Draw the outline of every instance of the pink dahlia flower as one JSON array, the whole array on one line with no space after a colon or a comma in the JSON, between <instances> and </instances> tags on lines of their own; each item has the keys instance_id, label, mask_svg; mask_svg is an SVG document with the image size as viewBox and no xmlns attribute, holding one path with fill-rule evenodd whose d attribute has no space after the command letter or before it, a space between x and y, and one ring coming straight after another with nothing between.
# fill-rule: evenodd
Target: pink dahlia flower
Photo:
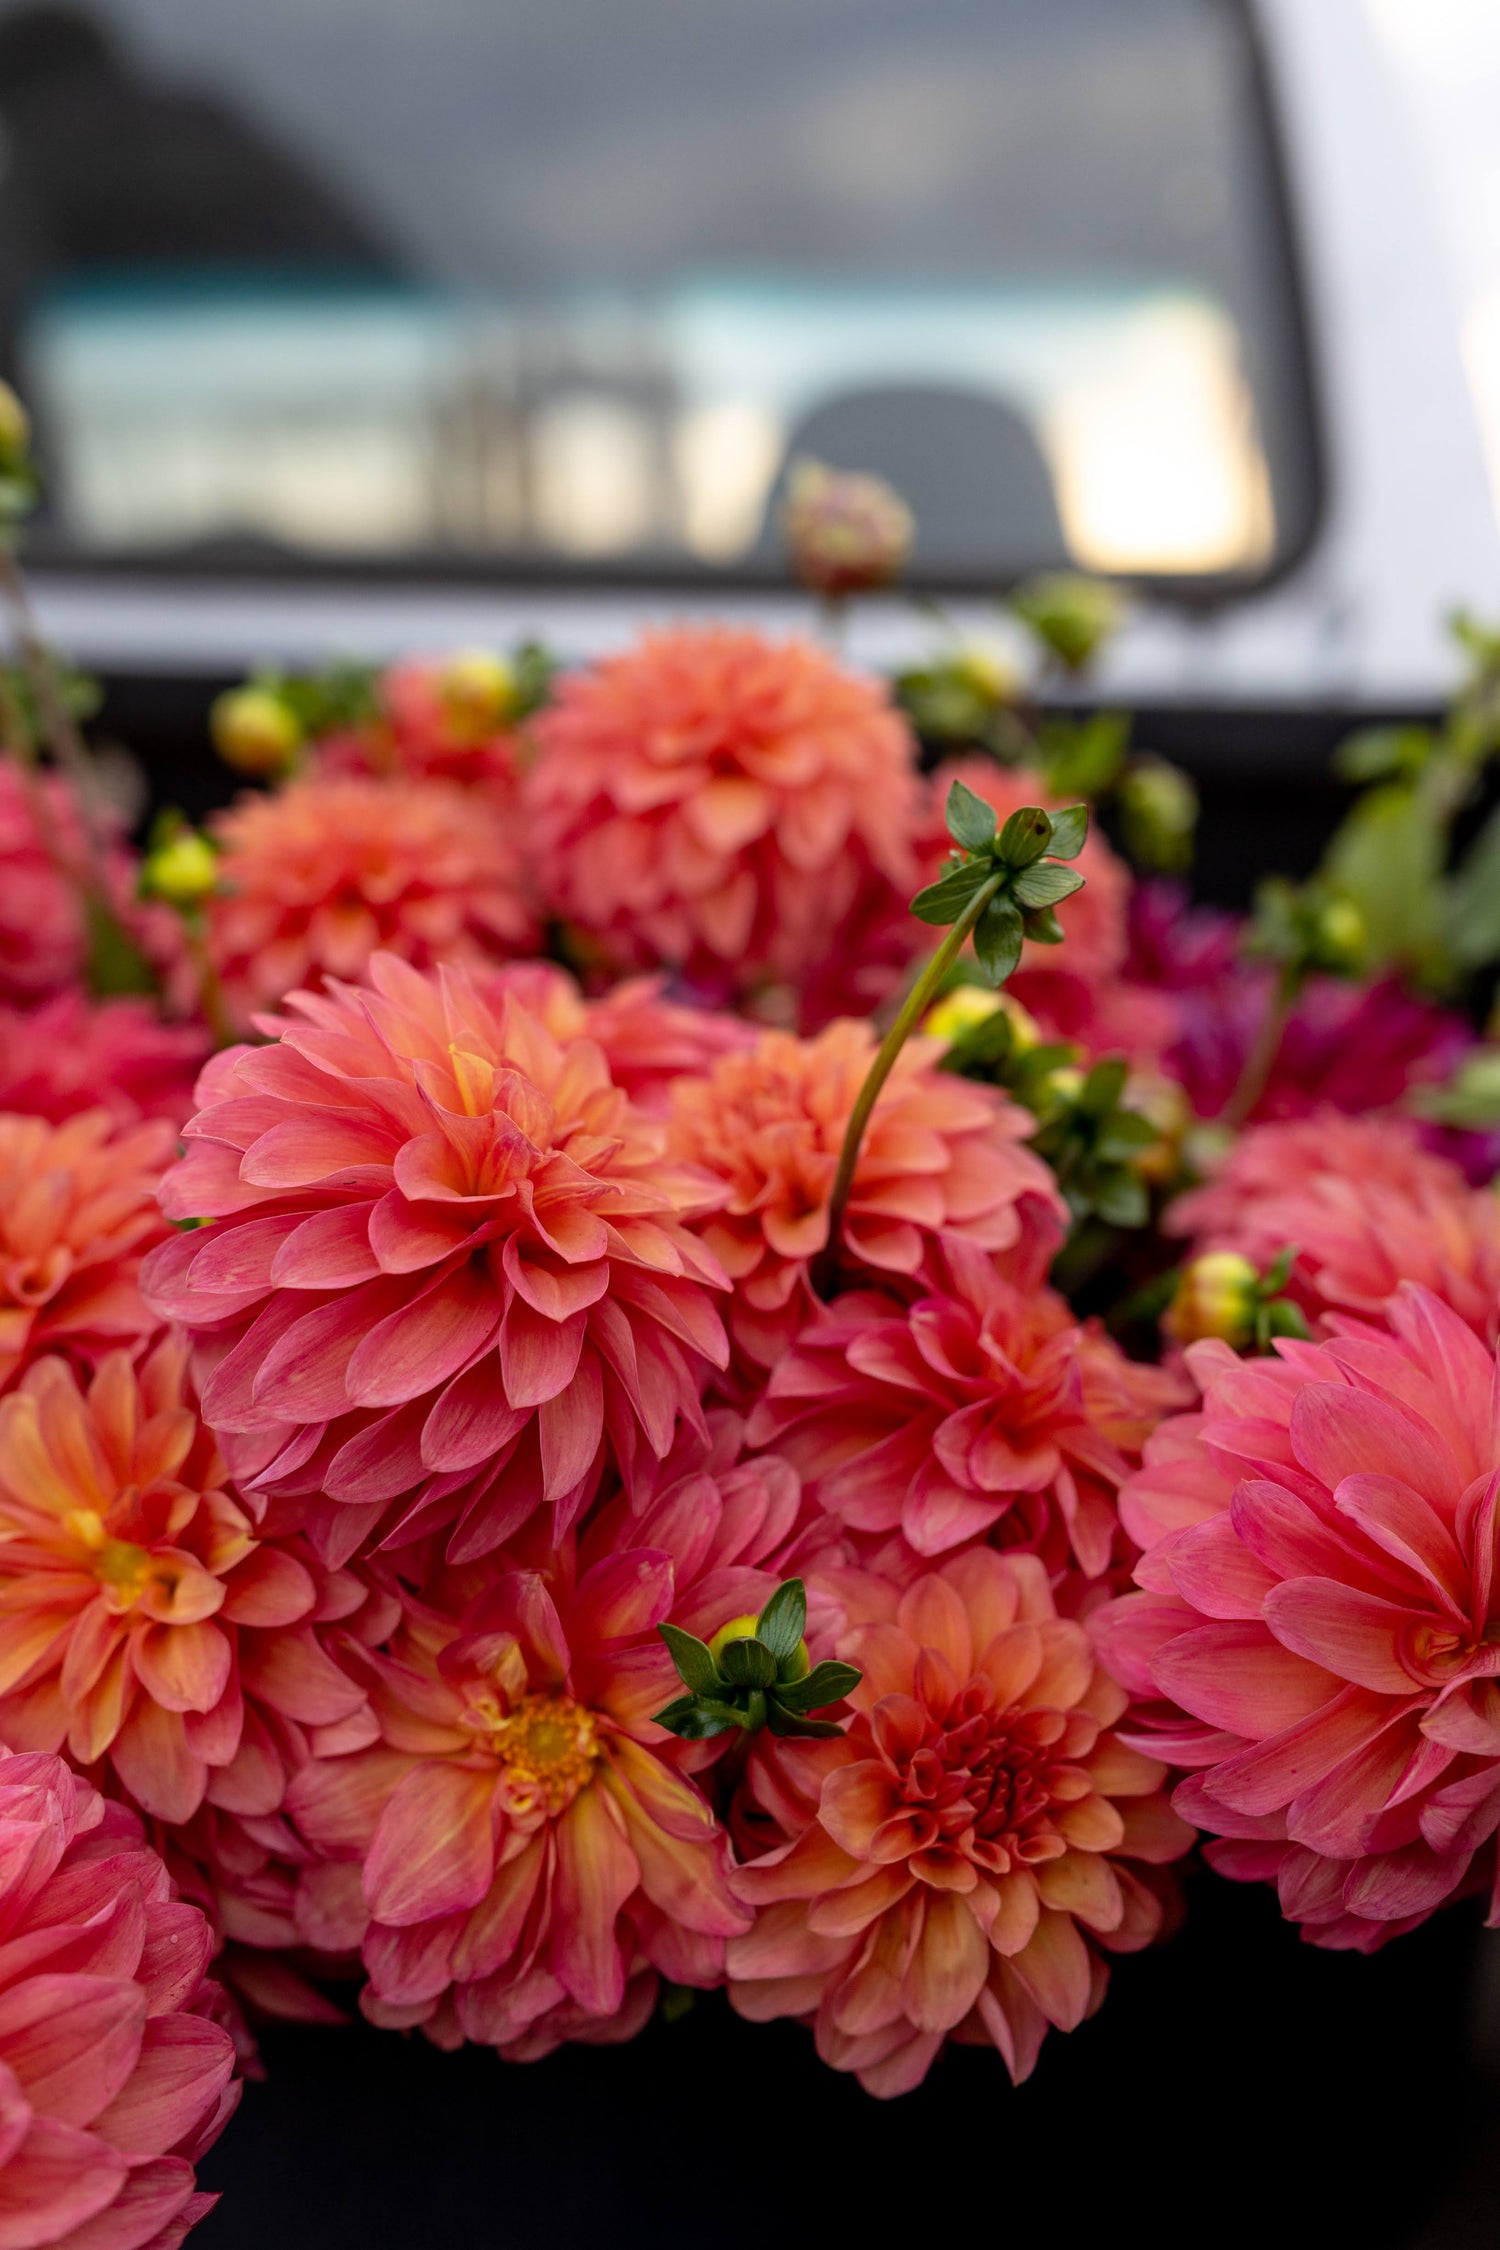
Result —
<instances>
[{"instance_id":1,"label":"pink dahlia flower","mask_svg":"<svg viewBox=\"0 0 1500 2250\"><path fill-rule=\"evenodd\" d=\"M198 1024L165 1022L151 1002L123 998L92 1004L80 990L68 990L30 1011L0 1006L0 1110L40 1116L57 1125L88 1107L103 1107L122 1126L161 1116L179 1126L191 1112L193 1081L210 1048L209 1034Z\"/></svg>"},{"instance_id":2,"label":"pink dahlia flower","mask_svg":"<svg viewBox=\"0 0 1500 2250\"><path fill-rule=\"evenodd\" d=\"M159 1325L140 1292L139 1275L145 1252L170 1232L156 1203L156 1190L175 1143L171 1127L159 1120L118 1131L107 1111L95 1108L55 1126L41 1118L0 1113L0 1389L6 1388L38 1353L62 1350L87 1367L113 1346L138 1344Z\"/></svg>"},{"instance_id":3,"label":"pink dahlia flower","mask_svg":"<svg viewBox=\"0 0 1500 2250\"><path fill-rule=\"evenodd\" d=\"M827 1242L829 1199L847 1123L877 1048L869 1025L841 1018L812 1040L766 1031L752 1049L725 1056L703 1077L679 1079L672 1089L669 1128L672 1151L725 1183L727 1201L702 1224L703 1237L735 1286L728 1317L732 1341L756 1383L783 1355L816 1305L811 1268ZM841 1266L920 1287L933 1281L935 1251L955 1242L1000 1255L1010 1273L1024 1281L1040 1281L1063 1236L1067 1215L1050 1170L1024 1145L1034 1120L1003 1095L932 1068L936 1043L916 1039L905 1046L875 1106L864 1137L839 1243Z\"/></svg>"},{"instance_id":4,"label":"pink dahlia flower","mask_svg":"<svg viewBox=\"0 0 1500 2250\"><path fill-rule=\"evenodd\" d=\"M80 1767L107 1767L144 1812L168 1822L186 1822L206 1799L234 1815L272 1815L311 1744L363 1739L370 1730L363 1691L327 1653L326 1633L363 1595L333 1580L296 1541L260 1542L247 1509L226 1488L223 1465L183 1386L185 1346L164 1339L136 1370L125 1352L109 1354L84 1392L63 1360L44 1357L0 1405L0 1739L14 1749L66 1751Z\"/></svg>"},{"instance_id":5,"label":"pink dahlia flower","mask_svg":"<svg viewBox=\"0 0 1500 2250\"><path fill-rule=\"evenodd\" d=\"M1097 1616L1102 1655L1126 1686L1158 1702L1134 1737L1192 1773L1175 1794L1178 1810L1217 1837L1207 1856L1229 1876L1275 1881L1284 1911L1317 1944L1368 1950L1423 1918L1471 1882L1500 1821L1500 1594L1494 1571L1500 1444L1495 1425L1497 1357L1445 1303L1406 1283L1388 1310L1390 1334L1358 1328L1322 1344L1280 1344L1277 1360L1240 1363L1223 1346L1197 1345L1189 1355L1204 1392L1203 1414L1166 1427L1121 1508L1135 1535L1152 1542L1136 1573L1141 1587Z\"/></svg>"},{"instance_id":6,"label":"pink dahlia flower","mask_svg":"<svg viewBox=\"0 0 1500 2250\"><path fill-rule=\"evenodd\" d=\"M173 2250L218 2198L195 2192L194 2162L216 2139L235 2103L233 2042L208 2013L215 1995L202 1981L210 1950L209 1928L196 1907L174 1899L163 1862L145 1845L137 1816L105 1799L54 1756L0 1754L0 1913L7 1938L0 1959L0 2219L8 2250Z\"/></svg>"},{"instance_id":7,"label":"pink dahlia flower","mask_svg":"<svg viewBox=\"0 0 1500 2250\"><path fill-rule=\"evenodd\" d=\"M736 1895L759 1910L754 1927L728 1944L731 2001L753 2021L790 2016L813 2023L820 2057L883 2097L918 2085L947 2039L997 2047L1016 2082L1030 2074L1048 2026L1070 2031L1101 2003L1109 1953L1142 1949L1163 1927L1163 1899L1143 1872L1181 1856L1194 1836L1161 1794L1166 1768L1116 1736L1128 1699L1094 1661L1084 1627L1059 1618L1038 1559L975 1549L922 1576L902 1594L880 1578L845 1575L840 1588L854 1612L837 1652L863 1669L847 1733L839 1739L758 1743L736 1811L735 1833L750 1861L732 1879Z\"/></svg>"},{"instance_id":8,"label":"pink dahlia flower","mask_svg":"<svg viewBox=\"0 0 1500 2250\"><path fill-rule=\"evenodd\" d=\"M167 1213L210 1222L163 1245L148 1268L152 1299L203 1343L205 1417L229 1438L231 1466L257 1493L307 1501L307 1524L328 1560L343 1561L364 1541L405 1543L449 1527L456 1558L496 1547L544 1504L564 1530L594 1493L607 1456L631 1475L639 1448L663 1458L681 1417L699 1423L702 1377L728 1353L713 1295L724 1279L688 1225L715 1202L717 1187L667 1154L663 1129L629 1104L592 1041L559 1042L513 993L492 1000L463 970L423 976L388 954L371 963L373 989L294 994L269 1046L226 1051L204 1073L185 1158L162 1187Z\"/></svg>"},{"instance_id":9,"label":"pink dahlia flower","mask_svg":"<svg viewBox=\"0 0 1500 2250\"><path fill-rule=\"evenodd\" d=\"M387 950L424 968L445 961L500 959L534 950L540 938L514 828L471 795L443 783L309 778L273 794L248 795L211 824L220 853L220 891L208 909L208 948L232 1015L242 1024L291 990L332 977L362 977L374 952Z\"/></svg>"},{"instance_id":10,"label":"pink dahlia flower","mask_svg":"<svg viewBox=\"0 0 1500 2250\"><path fill-rule=\"evenodd\" d=\"M91 879L102 882L112 912L179 1000L188 1001L179 919L170 908L140 905L135 895L135 865L114 815L96 812L93 820L101 864L91 877L91 851L77 798L60 775L25 776L12 759L0 757L0 1005L29 1007L81 982L88 967L91 942L87 896Z\"/></svg>"},{"instance_id":11,"label":"pink dahlia flower","mask_svg":"<svg viewBox=\"0 0 1500 2250\"><path fill-rule=\"evenodd\" d=\"M549 962L518 963L496 972L492 992L514 992L559 1041L588 1038L603 1050L613 1081L637 1104L659 1114L667 1106L672 1083L681 1076L702 1076L722 1057L755 1044L756 1028L733 1014L669 998L662 977L641 977L626 979L594 998L585 998L572 976Z\"/></svg>"},{"instance_id":12,"label":"pink dahlia flower","mask_svg":"<svg viewBox=\"0 0 1500 2250\"><path fill-rule=\"evenodd\" d=\"M843 671L809 643L770 644L753 631L683 628L648 636L629 652L565 679L534 727L540 753L527 782L544 890L553 909L602 945L621 967L675 967L713 998L800 983L813 967L838 952L872 894L904 902L911 886L910 836L916 799L915 744L881 685Z\"/></svg>"},{"instance_id":13,"label":"pink dahlia flower","mask_svg":"<svg viewBox=\"0 0 1500 2250\"><path fill-rule=\"evenodd\" d=\"M1500 1324L1500 1204L1490 1192L1471 1188L1455 1165L1422 1149L1416 1125L1398 1117L1349 1118L1327 1109L1307 1119L1255 1125L1237 1143L1209 1184L1180 1199L1167 1214L1166 1232L1193 1238L1192 1253L1235 1250L1264 1271L1286 1246L1297 1249L1288 1291L1313 1321L1340 1311L1379 1321L1401 1281L1419 1282L1449 1303L1478 1334L1492 1341Z\"/></svg>"},{"instance_id":14,"label":"pink dahlia flower","mask_svg":"<svg viewBox=\"0 0 1500 2250\"><path fill-rule=\"evenodd\" d=\"M512 1554L429 1583L425 1598L411 1597L389 1655L367 1659L381 1739L377 1747L310 1763L293 1783L288 1803L304 1836L329 1862L302 1882L300 1926L311 1944L361 1944L370 1982L361 2003L375 2022L424 2025L441 2044L467 2039L515 2052L577 2033L557 2026L559 2008L605 2026L629 2005L632 1975L649 1969L694 1986L722 1981L724 1940L750 1922L727 1891L728 1845L708 1804L680 1769L680 1747L651 1717L681 1688L655 1626L680 1613L672 1538L682 1554L682 1573L723 1604L714 1627L768 1595L776 1580L753 1562L769 1528L752 1492L725 1497L709 1479L696 1490L675 1489L637 1519L620 1506L531 1567Z\"/></svg>"},{"instance_id":15,"label":"pink dahlia flower","mask_svg":"<svg viewBox=\"0 0 1500 2250\"><path fill-rule=\"evenodd\" d=\"M850 1292L810 1323L775 1368L750 1420L751 1441L775 1446L804 1477L811 1501L862 1534L902 1534L915 1553L929 1558L978 1539L1036 1550L1056 1574L1072 1559L1088 1577L1100 1577L1113 1561L1118 1523L1115 1496L1158 1418L1183 1396L1171 1374L1130 1362L1100 1331L1077 1323L1065 1301L1049 1288L1015 1286L980 1255L955 1256L953 1286L908 1305L876 1291Z\"/></svg>"}]
</instances>

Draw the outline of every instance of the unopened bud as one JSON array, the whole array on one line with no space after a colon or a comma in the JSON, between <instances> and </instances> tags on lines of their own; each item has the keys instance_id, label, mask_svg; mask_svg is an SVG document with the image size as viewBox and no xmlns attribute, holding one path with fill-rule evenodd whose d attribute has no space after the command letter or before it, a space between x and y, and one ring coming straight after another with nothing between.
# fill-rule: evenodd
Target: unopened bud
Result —
<instances>
[{"instance_id":1,"label":"unopened bud","mask_svg":"<svg viewBox=\"0 0 1500 2250\"><path fill-rule=\"evenodd\" d=\"M922 1033L954 1046L968 1033L997 1014L1003 1014L1008 1018L1013 1052L1023 1052L1039 1044L1042 1035L1036 1021L1022 1005L1007 994L977 985L961 984L938 1000L922 1022Z\"/></svg>"},{"instance_id":2,"label":"unopened bud","mask_svg":"<svg viewBox=\"0 0 1500 2250\"><path fill-rule=\"evenodd\" d=\"M714 1634L708 1645L715 1663L721 1665L726 1651L733 1642L756 1639L759 1617L757 1613L747 1613L730 1620ZM806 1676L811 1666L805 1639L799 1641L790 1656L783 1659L778 1667L778 1677L792 1683Z\"/></svg>"},{"instance_id":3,"label":"unopened bud","mask_svg":"<svg viewBox=\"0 0 1500 2250\"><path fill-rule=\"evenodd\" d=\"M454 654L443 666L438 677L438 691L448 723L455 735L464 740L481 741L493 734L514 716L516 705L516 680L512 666L499 656L481 649Z\"/></svg>"},{"instance_id":4,"label":"unopened bud","mask_svg":"<svg viewBox=\"0 0 1500 2250\"><path fill-rule=\"evenodd\" d=\"M963 648L954 660L953 669L958 678L977 696L994 705L1009 704L1018 699L1023 684L1016 666L1000 653L985 647L974 645Z\"/></svg>"},{"instance_id":5,"label":"unopened bud","mask_svg":"<svg viewBox=\"0 0 1500 2250\"><path fill-rule=\"evenodd\" d=\"M150 895L179 906L194 905L212 893L217 882L218 864L214 849L198 831L185 826L147 855L142 870L143 889Z\"/></svg>"},{"instance_id":6,"label":"unopened bud","mask_svg":"<svg viewBox=\"0 0 1500 2250\"><path fill-rule=\"evenodd\" d=\"M1182 1274L1165 1324L1173 1337L1182 1345L1208 1339L1222 1340L1238 1351L1253 1340L1262 1293L1261 1275L1250 1261L1234 1251L1209 1252L1188 1263Z\"/></svg>"},{"instance_id":7,"label":"unopened bud","mask_svg":"<svg viewBox=\"0 0 1500 2250\"><path fill-rule=\"evenodd\" d=\"M295 763L303 741L302 724L286 701L270 689L247 686L225 692L216 699L210 714L211 733L218 754L233 770L258 779L277 779L288 773Z\"/></svg>"},{"instance_id":8,"label":"unopened bud","mask_svg":"<svg viewBox=\"0 0 1500 2250\"><path fill-rule=\"evenodd\" d=\"M17 393L7 384L0 380L0 476L24 475L30 469L30 419Z\"/></svg>"},{"instance_id":9,"label":"unopened bud","mask_svg":"<svg viewBox=\"0 0 1500 2250\"><path fill-rule=\"evenodd\" d=\"M794 574L807 589L831 599L877 590L899 577L910 555L915 527L913 515L899 495L879 477L836 470L809 458L792 464L779 520Z\"/></svg>"},{"instance_id":10,"label":"unopened bud","mask_svg":"<svg viewBox=\"0 0 1500 2250\"><path fill-rule=\"evenodd\" d=\"M1120 597L1107 582L1079 575L1056 573L1035 578L1011 596L1011 608L1070 673L1082 671L1118 629L1124 612Z\"/></svg>"},{"instance_id":11,"label":"unopened bud","mask_svg":"<svg viewBox=\"0 0 1500 2250\"><path fill-rule=\"evenodd\" d=\"M1334 973L1354 971L1361 965L1368 944L1368 933L1364 917L1354 901L1344 897L1336 897L1327 901L1319 910L1315 932L1316 966Z\"/></svg>"},{"instance_id":12,"label":"unopened bud","mask_svg":"<svg viewBox=\"0 0 1500 2250\"><path fill-rule=\"evenodd\" d=\"M1138 865L1164 872L1179 872L1189 864L1198 814L1198 793L1189 776L1163 759L1148 756L1132 761L1118 785L1116 797L1126 851Z\"/></svg>"}]
</instances>

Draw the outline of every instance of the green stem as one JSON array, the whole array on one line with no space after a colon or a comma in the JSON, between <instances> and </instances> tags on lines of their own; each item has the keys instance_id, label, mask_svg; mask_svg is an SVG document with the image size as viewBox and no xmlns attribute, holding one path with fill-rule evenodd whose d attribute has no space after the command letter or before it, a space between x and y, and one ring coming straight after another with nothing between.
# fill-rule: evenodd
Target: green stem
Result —
<instances>
[{"instance_id":1,"label":"green stem","mask_svg":"<svg viewBox=\"0 0 1500 2250\"><path fill-rule=\"evenodd\" d=\"M987 906L1007 881L1009 870L999 869L978 890L915 981L876 1054L855 1103L846 1128L831 1195L824 1258L830 1267L836 1262L838 1242L864 1136L872 1111L907 1038L931 1005Z\"/></svg>"},{"instance_id":2,"label":"green stem","mask_svg":"<svg viewBox=\"0 0 1500 2250\"><path fill-rule=\"evenodd\" d=\"M1281 1048L1291 1011L1300 990L1301 975L1286 967L1279 974L1235 1086L1217 1122L1230 1130L1239 1131L1248 1121L1264 1093Z\"/></svg>"}]
</instances>

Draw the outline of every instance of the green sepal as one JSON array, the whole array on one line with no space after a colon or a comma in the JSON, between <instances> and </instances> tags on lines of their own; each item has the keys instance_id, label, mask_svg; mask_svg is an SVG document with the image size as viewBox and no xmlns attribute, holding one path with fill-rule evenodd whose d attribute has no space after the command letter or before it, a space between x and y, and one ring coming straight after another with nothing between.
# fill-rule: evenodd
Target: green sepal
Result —
<instances>
[{"instance_id":1,"label":"green sepal","mask_svg":"<svg viewBox=\"0 0 1500 2250\"><path fill-rule=\"evenodd\" d=\"M708 1740L733 1729L745 1729L749 1724L746 1714L734 1706L714 1700L686 1695L675 1700L654 1716L655 1722L679 1738L690 1741Z\"/></svg>"},{"instance_id":2,"label":"green sepal","mask_svg":"<svg viewBox=\"0 0 1500 2250\"><path fill-rule=\"evenodd\" d=\"M1016 908L1004 898L998 896L985 908L974 931L973 942L976 958L991 983L998 988L1013 974L1020 960L1023 938L1022 918Z\"/></svg>"},{"instance_id":3,"label":"green sepal","mask_svg":"<svg viewBox=\"0 0 1500 2250\"><path fill-rule=\"evenodd\" d=\"M1052 820L1042 807L1030 806L1021 808L1009 816L1000 832L997 850L998 856L1009 869L1017 871L1029 866L1051 848Z\"/></svg>"},{"instance_id":4,"label":"green sepal","mask_svg":"<svg viewBox=\"0 0 1500 2250\"><path fill-rule=\"evenodd\" d=\"M1063 943L1065 934L1051 907L1024 910L1022 917L1024 936L1033 942L1051 945Z\"/></svg>"},{"instance_id":5,"label":"green sepal","mask_svg":"<svg viewBox=\"0 0 1500 2250\"><path fill-rule=\"evenodd\" d=\"M966 851L984 853L995 839L997 821L994 809L956 778L951 785L945 808L946 827L954 842Z\"/></svg>"},{"instance_id":6,"label":"green sepal","mask_svg":"<svg viewBox=\"0 0 1500 2250\"><path fill-rule=\"evenodd\" d=\"M792 1578L779 1585L762 1610L757 1622L755 1640L769 1650L779 1666L794 1655L803 1638L806 1624L806 1597L803 1582L798 1578Z\"/></svg>"},{"instance_id":7,"label":"green sepal","mask_svg":"<svg viewBox=\"0 0 1500 2250\"><path fill-rule=\"evenodd\" d=\"M1089 809L1086 804L1078 803L1051 814L1051 839L1047 848L1050 858L1070 861L1080 852L1087 838L1089 823Z\"/></svg>"},{"instance_id":8,"label":"green sepal","mask_svg":"<svg viewBox=\"0 0 1500 2250\"><path fill-rule=\"evenodd\" d=\"M838 1660L823 1660L803 1680L777 1688L775 1700L784 1708L800 1713L809 1712L843 1699L857 1686L863 1675L859 1668Z\"/></svg>"},{"instance_id":9,"label":"green sepal","mask_svg":"<svg viewBox=\"0 0 1500 2250\"><path fill-rule=\"evenodd\" d=\"M1085 878L1073 869L1046 858L1030 865L1015 876L1011 885L1011 894L1021 906L1034 909L1054 906L1083 888Z\"/></svg>"},{"instance_id":10,"label":"green sepal","mask_svg":"<svg viewBox=\"0 0 1500 2250\"><path fill-rule=\"evenodd\" d=\"M768 1706L766 1722L770 1732L779 1737L835 1738L843 1734L843 1728L835 1722L811 1719L792 1712L774 1700Z\"/></svg>"},{"instance_id":11,"label":"green sepal","mask_svg":"<svg viewBox=\"0 0 1500 2250\"><path fill-rule=\"evenodd\" d=\"M970 904L977 891L992 879L995 870L984 861L969 861L949 868L934 883L918 893L912 901L910 910L918 919L936 926L947 926L958 920Z\"/></svg>"},{"instance_id":12,"label":"green sepal","mask_svg":"<svg viewBox=\"0 0 1500 2250\"><path fill-rule=\"evenodd\" d=\"M772 1686L776 1680L777 1662L775 1655L759 1638L749 1637L729 1641L722 1650L719 1662L719 1670L724 1684L736 1688L763 1689Z\"/></svg>"},{"instance_id":13,"label":"green sepal","mask_svg":"<svg viewBox=\"0 0 1500 2250\"><path fill-rule=\"evenodd\" d=\"M707 1644L681 1628L669 1623L662 1623L657 1628L679 1674L691 1695L713 1695L723 1684Z\"/></svg>"}]
</instances>

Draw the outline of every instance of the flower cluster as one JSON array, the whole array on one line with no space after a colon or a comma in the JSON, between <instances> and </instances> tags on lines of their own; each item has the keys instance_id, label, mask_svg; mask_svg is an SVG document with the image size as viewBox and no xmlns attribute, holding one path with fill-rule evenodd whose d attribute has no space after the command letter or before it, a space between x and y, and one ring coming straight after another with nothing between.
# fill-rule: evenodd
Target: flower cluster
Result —
<instances>
[{"instance_id":1,"label":"flower cluster","mask_svg":"<svg viewBox=\"0 0 1500 2250\"><path fill-rule=\"evenodd\" d=\"M1401 1106L1470 1036L1389 978L1335 984L1314 955L1246 960L1240 930L1134 878L1064 785L1079 736L1027 728L1020 689L942 703L943 668L905 682L906 709L962 712L929 779L898 697L806 642L680 626L566 677L476 654L237 691L213 721L226 761L265 786L146 855L147 910L122 840L91 837L55 772L0 774L0 1319L0 1898L12 1937L0 1962L0 2175L17 2242L167 2250L200 2212L191 2166L232 2099L228 2014L367 2020L521 2060L639 2032L667 1987L722 1991L742 2018L806 2024L822 2059L881 2097L914 2088L950 2041L993 2048L1017 2082L1104 2001L1112 1959L1166 1937L1182 1910L1173 1870L1195 1843L1230 1877L1275 1882L1285 1915L1322 1944L1369 1948L1471 1891L1500 1911L1500 1588L1493 1584L1500 1466L1500 1208ZM802 481L789 514L805 581L834 599L894 568L900 524L877 494ZM1067 582L1031 604L1055 664L1085 663L1104 614ZM103 896L164 992L86 978ZM1120 782L1113 833L1131 840L1156 768ZM43 2011L70 2026L57 2068L37 2061Z\"/></svg>"}]
</instances>

